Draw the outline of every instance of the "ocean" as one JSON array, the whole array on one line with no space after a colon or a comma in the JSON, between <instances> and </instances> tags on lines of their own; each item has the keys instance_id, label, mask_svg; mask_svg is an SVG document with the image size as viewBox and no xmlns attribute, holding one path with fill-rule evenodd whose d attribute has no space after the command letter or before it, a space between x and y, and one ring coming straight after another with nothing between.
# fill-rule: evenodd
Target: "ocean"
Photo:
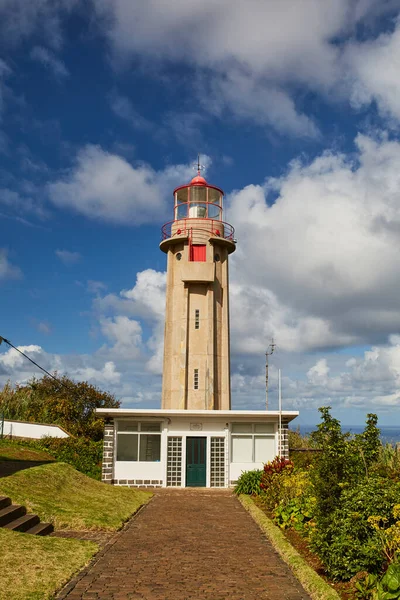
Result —
<instances>
[{"instance_id":1,"label":"ocean","mask_svg":"<svg viewBox=\"0 0 400 600\"><path fill-rule=\"evenodd\" d=\"M381 434L381 440L383 444L389 443L392 444L400 443L400 427L391 427L385 426L379 427ZM358 434L364 432L364 426L348 426L342 425L342 431L347 431L353 434ZM303 435L307 435L316 430L316 426L299 426L300 433ZM293 427L294 431L298 428Z\"/></svg>"}]
</instances>

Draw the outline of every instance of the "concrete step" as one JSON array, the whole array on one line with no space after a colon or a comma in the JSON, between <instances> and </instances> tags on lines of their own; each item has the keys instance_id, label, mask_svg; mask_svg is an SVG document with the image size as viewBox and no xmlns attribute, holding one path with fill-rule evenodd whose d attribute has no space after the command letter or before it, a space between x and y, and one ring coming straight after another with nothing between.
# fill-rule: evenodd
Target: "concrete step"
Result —
<instances>
[{"instance_id":1,"label":"concrete step","mask_svg":"<svg viewBox=\"0 0 400 600\"><path fill-rule=\"evenodd\" d=\"M11 498L3 496L0 496L0 509L6 508L6 507L11 505L12 503Z\"/></svg>"},{"instance_id":2,"label":"concrete step","mask_svg":"<svg viewBox=\"0 0 400 600\"><path fill-rule=\"evenodd\" d=\"M7 524L16 519L25 515L26 513L26 507L19 505L11 505L0 510L0 527L4 527Z\"/></svg>"},{"instance_id":3,"label":"concrete step","mask_svg":"<svg viewBox=\"0 0 400 600\"><path fill-rule=\"evenodd\" d=\"M25 532L32 528L36 525L40 523L40 520L38 516L34 514L26 514L4 525L4 529L5 528L15 531Z\"/></svg>"},{"instance_id":4,"label":"concrete step","mask_svg":"<svg viewBox=\"0 0 400 600\"><path fill-rule=\"evenodd\" d=\"M39 522L39 523L35 525L30 529L26 530L26 533L35 535L44 536L49 534L53 532L54 530L54 526L50 523L43 523Z\"/></svg>"}]
</instances>

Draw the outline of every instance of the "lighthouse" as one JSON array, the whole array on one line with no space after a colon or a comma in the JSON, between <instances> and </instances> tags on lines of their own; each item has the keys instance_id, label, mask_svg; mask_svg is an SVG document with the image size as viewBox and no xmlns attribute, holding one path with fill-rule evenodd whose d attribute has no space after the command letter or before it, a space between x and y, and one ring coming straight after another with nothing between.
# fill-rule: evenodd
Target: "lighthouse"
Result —
<instances>
[{"instance_id":1,"label":"lighthouse","mask_svg":"<svg viewBox=\"0 0 400 600\"><path fill-rule=\"evenodd\" d=\"M167 280L162 395L161 403L162 409L212 410L229 410L231 406L229 328L229 255L235 251L236 245L233 226L224 221L223 212L224 192L219 187L210 184L200 175L200 167L196 176L187 184L177 187L173 193L173 219L162 227L161 250L167 254Z\"/></svg>"},{"instance_id":2,"label":"lighthouse","mask_svg":"<svg viewBox=\"0 0 400 600\"><path fill-rule=\"evenodd\" d=\"M199 164L197 174L190 182L175 188L171 205L171 220L163 225L160 247L167 257L166 310L161 408L142 407L98 408L95 412L105 419L102 482L117 485L139 487L227 487L235 485L242 471L260 469L277 455L288 457L288 423L298 416L298 411L231 410L229 318L229 256L237 249L233 226L224 221L223 189L208 183L201 174Z\"/></svg>"}]
</instances>

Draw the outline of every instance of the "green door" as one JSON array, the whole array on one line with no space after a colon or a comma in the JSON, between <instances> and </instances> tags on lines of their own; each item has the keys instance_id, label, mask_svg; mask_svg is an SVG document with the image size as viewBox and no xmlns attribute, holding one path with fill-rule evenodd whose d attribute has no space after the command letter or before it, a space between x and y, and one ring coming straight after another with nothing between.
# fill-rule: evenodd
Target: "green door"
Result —
<instances>
[{"instance_id":1,"label":"green door","mask_svg":"<svg viewBox=\"0 0 400 600\"><path fill-rule=\"evenodd\" d=\"M188 437L186 440L186 487L206 487L206 437Z\"/></svg>"}]
</instances>

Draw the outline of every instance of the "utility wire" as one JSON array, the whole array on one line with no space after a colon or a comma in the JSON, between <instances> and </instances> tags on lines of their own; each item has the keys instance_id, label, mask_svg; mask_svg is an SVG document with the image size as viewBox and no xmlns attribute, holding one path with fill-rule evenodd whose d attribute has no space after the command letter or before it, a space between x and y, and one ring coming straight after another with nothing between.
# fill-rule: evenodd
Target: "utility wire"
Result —
<instances>
[{"instance_id":1,"label":"utility wire","mask_svg":"<svg viewBox=\"0 0 400 600\"><path fill-rule=\"evenodd\" d=\"M70 391L71 391L71 388L56 377L52 374L42 367L27 355L16 347L8 340L0 335L0 346L2 342L4 342L10 346L12 348L18 352L27 359L33 364L62 386Z\"/></svg>"}]
</instances>

